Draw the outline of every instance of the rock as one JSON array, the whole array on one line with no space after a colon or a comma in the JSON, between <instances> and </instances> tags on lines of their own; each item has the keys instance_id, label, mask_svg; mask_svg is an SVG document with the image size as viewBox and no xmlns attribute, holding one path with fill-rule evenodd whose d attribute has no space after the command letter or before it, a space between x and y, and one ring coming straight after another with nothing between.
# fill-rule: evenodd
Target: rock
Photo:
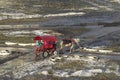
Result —
<instances>
[{"instance_id":1,"label":"rock","mask_svg":"<svg viewBox=\"0 0 120 80\"><path fill-rule=\"evenodd\" d=\"M42 71L41 74L46 75L48 75L48 71Z\"/></svg>"}]
</instances>

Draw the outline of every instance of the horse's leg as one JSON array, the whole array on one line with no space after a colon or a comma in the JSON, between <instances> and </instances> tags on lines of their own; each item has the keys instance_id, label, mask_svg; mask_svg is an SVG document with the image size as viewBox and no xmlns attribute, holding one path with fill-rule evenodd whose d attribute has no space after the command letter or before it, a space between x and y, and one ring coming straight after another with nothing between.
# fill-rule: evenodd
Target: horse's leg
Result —
<instances>
[{"instance_id":1,"label":"horse's leg","mask_svg":"<svg viewBox=\"0 0 120 80\"><path fill-rule=\"evenodd\" d=\"M63 41L60 42L59 54L63 54L63 50L64 44L63 46Z\"/></svg>"},{"instance_id":2,"label":"horse's leg","mask_svg":"<svg viewBox=\"0 0 120 80\"><path fill-rule=\"evenodd\" d=\"M63 41L61 41L60 44L60 48L58 49L62 50L63 48Z\"/></svg>"},{"instance_id":3,"label":"horse's leg","mask_svg":"<svg viewBox=\"0 0 120 80\"><path fill-rule=\"evenodd\" d=\"M74 50L74 45L73 43L70 47L70 52L71 54Z\"/></svg>"}]
</instances>

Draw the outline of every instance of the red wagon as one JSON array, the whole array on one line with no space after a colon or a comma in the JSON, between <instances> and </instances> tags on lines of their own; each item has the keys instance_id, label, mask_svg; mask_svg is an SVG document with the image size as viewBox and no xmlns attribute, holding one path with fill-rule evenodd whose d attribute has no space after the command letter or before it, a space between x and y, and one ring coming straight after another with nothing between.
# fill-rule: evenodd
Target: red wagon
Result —
<instances>
[{"instance_id":1,"label":"red wagon","mask_svg":"<svg viewBox=\"0 0 120 80\"><path fill-rule=\"evenodd\" d=\"M56 50L56 42L59 40L54 36L38 36L34 37L34 39L35 43L37 41L41 41L42 39L43 43L40 47L36 46L35 45L35 50L36 58L40 56L38 55L42 55L43 58L48 57L49 54L53 54Z\"/></svg>"}]
</instances>

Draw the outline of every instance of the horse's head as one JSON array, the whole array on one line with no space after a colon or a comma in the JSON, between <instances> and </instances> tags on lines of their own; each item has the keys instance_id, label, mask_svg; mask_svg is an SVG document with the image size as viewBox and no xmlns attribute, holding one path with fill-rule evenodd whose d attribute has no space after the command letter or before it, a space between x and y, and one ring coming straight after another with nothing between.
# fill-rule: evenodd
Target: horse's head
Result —
<instances>
[{"instance_id":1,"label":"horse's head","mask_svg":"<svg viewBox=\"0 0 120 80\"><path fill-rule=\"evenodd\" d=\"M80 39L78 38L74 38L74 41L77 43L81 42L80 41Z\"/></svg>"}]
</instances>

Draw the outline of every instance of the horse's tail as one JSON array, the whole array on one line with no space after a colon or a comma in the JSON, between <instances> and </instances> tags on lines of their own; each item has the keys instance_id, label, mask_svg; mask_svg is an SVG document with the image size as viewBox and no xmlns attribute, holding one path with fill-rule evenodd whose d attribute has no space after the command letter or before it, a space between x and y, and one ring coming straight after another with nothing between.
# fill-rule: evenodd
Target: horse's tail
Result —
<instances>
[{"instance_id":1,"label":"horse's tail","mask_svg":"<svg viewBox=\"0 0 120 80\"><path fill-rule=\"evenodd\" d=\"M60 51L63 47L63 41L60 41Z\"/></svg>"}]
</instances>

